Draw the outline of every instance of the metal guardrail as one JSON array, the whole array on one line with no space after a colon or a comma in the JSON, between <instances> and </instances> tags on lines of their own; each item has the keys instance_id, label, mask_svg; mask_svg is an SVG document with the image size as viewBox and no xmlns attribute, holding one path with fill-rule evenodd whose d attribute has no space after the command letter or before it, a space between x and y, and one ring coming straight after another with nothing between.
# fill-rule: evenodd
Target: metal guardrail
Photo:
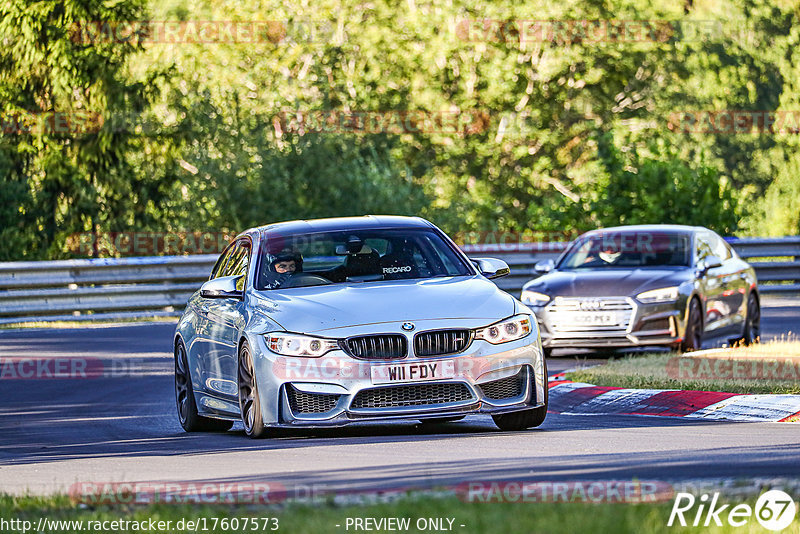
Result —
<instances>
[{"instance_id":1,"label":"metal guardrail","mask_svg":"<svg viewBox=\"0 0 800 534\"><path fill-rule=\"evenodd\" d=\"M207 279L216 259L217 255L194 255L190 256L167 256L136 258L124 258L0 263L0 324L35 321L84 320L129 318L179 315L192 293Z\"/></svg>"},{"instance_id":2,"label":"metal guardrail","mask_svg":"<svg viewBox=\"0 0 800 534\"><path fill-rule=\"evenodd\" d=\"M725 238L743 259L747 260L755 268L759 284L759 290L763 293L800 293L800 236L777 238ZM472 257L484 255L502 259L508 263L511 268L511 275L497 280L498 286L509 292L518 293L525 282L540 275L534 271L535 264L544 260L557 258L566 247L567 243L556 242L552 243L514 243L483 245L468 245L462 248Z\"/></svg>"},{"instance_id":3,"label":"metal guardrail","mask_svg":"<svg viewBox=\"0 0 800 534\"><path fill-rule=\"evenodd\" d=\"M111 259L101 259L0 263L0 324L36 321L113 319L179 315L189 296L207 279L217 255L193 255ZM780 238L727 238L739 255L750 261L756 270L761 292L800 292L800 236ZM538 261L558 258L567 243L509 243L489 245L468 245L463 248L472 257L486 256L497 257L507 262L511 268L511 275L497 280L499 287L514 294L518 293L525 282L537 276L533 268Z\"/></svg>"}]
</instances>

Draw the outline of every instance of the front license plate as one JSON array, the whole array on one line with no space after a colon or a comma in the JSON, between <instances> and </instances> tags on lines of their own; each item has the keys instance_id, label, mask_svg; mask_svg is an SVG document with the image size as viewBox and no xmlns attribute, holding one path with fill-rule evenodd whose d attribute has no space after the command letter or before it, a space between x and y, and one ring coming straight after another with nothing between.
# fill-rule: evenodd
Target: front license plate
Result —
<instances>
[{"instance_id":1,"label":"front license plate","mask_svg":"<svg viewBox=\"0 0 800 534\"><path fill-rule=\"evenodd\" d=\"M567 315L563 317L563 322L569 324L584 326L600 326L615 325L618 323L618 319L615 313L611 312L604 312L602 313L579 313Z\"/></svg>"},{"instance_id":2,"label":"front license plate","mask_svg":"<svg viewBox=\"0 0 800 534\"><path fill-rule=\"evenodd\" d=\"M373 365L370 369L372 384L378 384L412 382L448 379L455 377L455 364L453 360L439 360L441 361L379 365Z\"/></svg>"}]
</instances>

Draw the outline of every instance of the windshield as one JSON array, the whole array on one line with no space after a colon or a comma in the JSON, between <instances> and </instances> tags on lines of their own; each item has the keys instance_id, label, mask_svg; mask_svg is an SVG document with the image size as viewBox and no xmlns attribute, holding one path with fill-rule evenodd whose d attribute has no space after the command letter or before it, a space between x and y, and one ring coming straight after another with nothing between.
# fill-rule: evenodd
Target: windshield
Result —
<instances>
[{"instance_id":1,"label":"windshield","mask_svg":"<svg viewBox=\"0 0 800 534\"><path fill-rule=\"evenodd\" d=\"M672 234L642 231L630 232L607 232L595 233L579 238L570 248L559 264L558 269L638 268L672 266L689 266L691 255L690 240L687 234Z\"/></svg>"},{"instance_id":2,"label":"windshield","mask_svg":"<svg viewBox=\"0 0 800 534\"><path fill-rule=\"evenodd\" d=\"M419 279L473 274L463 259L439 234L430 229L375 229L288 235L271 235L261 252L255 286L259 290L348 283L371 282L408 279Z\"/></svg>"}]
</instances>

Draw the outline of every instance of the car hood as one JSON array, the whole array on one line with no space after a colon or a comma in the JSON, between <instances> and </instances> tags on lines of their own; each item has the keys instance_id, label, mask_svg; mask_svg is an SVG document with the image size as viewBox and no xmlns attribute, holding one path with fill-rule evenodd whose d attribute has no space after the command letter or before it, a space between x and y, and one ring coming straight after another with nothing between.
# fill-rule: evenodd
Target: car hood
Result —
<instances>
[{"instance_id":1,"label":"car hood","mask_svg":"<svg viewBox=\"0 0 800 534\"><path fill-rule=\"evenodd\" d=\"M352 283L257 292L254 305L288 331L302 333L319 333L327 330L382 323L401 323L407 321L454 319L462 326L467 322L474 320L477 327L513 315L515 311L515 300L508 294L498 289L495 284L481 277L474 276L368 283Z\"/></svg>"},{"instance_id":2,"label":"car hood","mask_svg":"<svg viewBox=\"0 0 800 534\"><path fill-rule=\"evenodd\" d=\"M688 269L647 269L616 269L560 271L552 272L525 284L524 288L553 296L635 296L644 291L678 285L690 278L692 272Z\"/></svg>"}]
</instances>

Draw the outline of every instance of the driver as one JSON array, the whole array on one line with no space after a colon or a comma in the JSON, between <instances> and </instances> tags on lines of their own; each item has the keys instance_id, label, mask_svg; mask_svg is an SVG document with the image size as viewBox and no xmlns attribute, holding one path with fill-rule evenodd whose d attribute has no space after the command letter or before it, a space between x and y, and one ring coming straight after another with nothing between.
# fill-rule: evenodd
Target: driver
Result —
<instances>
[{"instance_id":1,"label":"driver","mask_svg":"<svg viewBox=\"0 0 800 534\"><path fill-rule=\"evenodd\" d=\"M286 283L287 280L294 274L298 272L302 272L302 263L303 259L301 254L290 249L286 249L275 255L268 265L266 276L266 287L269 289L275 289Z\"/></svg>"},{"instance_id":2,"label":"driver","mask_svg":"<svg viewBox=\"0 0 800 534\"><path fill-rule=\"evenodd\" d=\"M622 251L612 244L606 243L600 246L592 246L592 249L584 260L583 265L591 264L593 266L598 266L610 264L614 264L621 255Z\"/></svg>"},{"instance_id":3,"label":"driver","mask_svg":"<svg viewBox=\"0 0 800 534\"><path fill-rule=\"evenodd\" d=\"M280 260L272 262L272 266L276 272L280 274L289 273L294 273L297 268L296 261L292 258L293 259Z\"/></svg>"}]
</instances>

